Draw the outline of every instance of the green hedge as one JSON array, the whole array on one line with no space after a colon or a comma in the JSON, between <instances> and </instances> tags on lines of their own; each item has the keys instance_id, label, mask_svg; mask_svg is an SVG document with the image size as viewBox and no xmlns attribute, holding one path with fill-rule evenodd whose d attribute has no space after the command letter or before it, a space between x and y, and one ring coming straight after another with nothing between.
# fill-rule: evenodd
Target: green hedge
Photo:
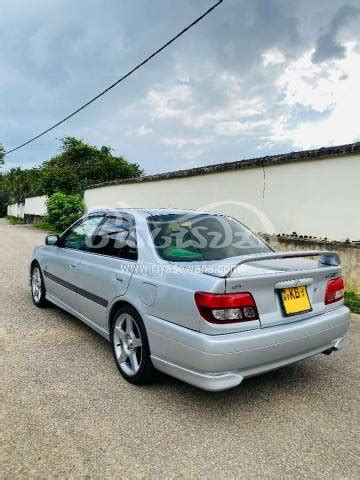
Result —
<instances>
[{"instance_id":1,"label":"green hedge","mask_svg":"<svg viewBox=\"0 0 360 480\"><path fill-rule=\"evenodd\" d=\"M360 295L355 292L351 291L346 291L345 294L345 303L348 308L354 313L360 314Z\"/></svg>"},{"instance_id":2,"label":"green hedge","mask_svg":"<svg viewBox=\"0 0 360 480\"><path fill-rule=\"evenodd\" d=\"M62 232L65 230L80 217L84 214L85 208L83 201L80 195L68 195L58 192L50 196L46 202L47 208L47 215L44 219L47 224L53 229L58 232Z\"/></svg>"}]
</instances>

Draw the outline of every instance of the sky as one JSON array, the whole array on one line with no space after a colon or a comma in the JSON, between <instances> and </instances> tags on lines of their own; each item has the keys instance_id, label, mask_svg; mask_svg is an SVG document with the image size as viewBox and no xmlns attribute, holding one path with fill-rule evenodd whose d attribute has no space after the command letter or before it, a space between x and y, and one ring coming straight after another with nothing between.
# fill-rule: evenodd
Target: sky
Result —
<instances>
[{"instance_id":1,"label":"sky","mask_svg":"<svg viewBox=\"0 0 360 480\"><path fill-rule=\"evenodd\" d=\"M360 104L360 0L225 0L217 9L147 65L78 115L40 139L6 157L5 169L19 166L26 168L39 165L58 152L60 138L66 135L78 137L91 144L112 146L114 152L141 166L147 174L151 174L293 151L355 142L360 140L359 108ZM61 119L116 80L217 1L206 0L0 0L0 141L6 149L11 149Z\"/></svg>"}]
</instances>

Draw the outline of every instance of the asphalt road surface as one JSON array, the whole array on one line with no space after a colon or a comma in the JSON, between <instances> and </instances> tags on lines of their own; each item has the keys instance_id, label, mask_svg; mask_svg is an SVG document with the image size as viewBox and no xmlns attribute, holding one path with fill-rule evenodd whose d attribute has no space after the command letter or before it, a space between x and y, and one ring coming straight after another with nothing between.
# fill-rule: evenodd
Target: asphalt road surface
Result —
<instances>
[{"instance_id":1,"label":"asphalt road surface","mask_svg":"<svg viewBox=\"0 0 360 480\"><path fill-rule=\"evenodd\" d=\"M217 394L204 392L165 376L153 385L140 388L128 384L120 377L112 358L110 344L75 318L55 307L42 310L33 307L27 282L27 263L33 247L44 241L44 233L29 226L11 226L0 218L0 301L1 349L1 442L0 477L5 479L26 478L244 478L313 478L358 479L360 474L359 445L359 395L360 317L354 317L346 349L329 357L324 355L246 381L238 388Z\"/></svg>"}]
</instances>

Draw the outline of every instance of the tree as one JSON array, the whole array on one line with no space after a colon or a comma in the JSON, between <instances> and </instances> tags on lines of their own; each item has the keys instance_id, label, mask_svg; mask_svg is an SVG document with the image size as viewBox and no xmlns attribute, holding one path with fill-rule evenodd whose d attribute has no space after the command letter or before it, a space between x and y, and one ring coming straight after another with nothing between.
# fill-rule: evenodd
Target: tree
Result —
<instances>
[{"instance_id":1,"label":"tree","mask_svg":"<svg viewBox=\"0 0 360 480\"><path fill-rule=\"evenodd\" d=\"M73 137L64 137L61 141L61 146L60 153L42 165L42 187L44 192L49 195L58 191L68 194L75 193L82 193L86 187L92 184L114 180L140 176L142 171L137 163L130 163L121 156L113 156L110 148L105 146L98 148Z\"/></svg>"},{"instance_id":2,"label":"tree","mask_svg":"<svg viewBox=\"0 0 360 480\"><path fill-rule=\"evenodd\" d=\"M23 201L26 197L45 194L49 196L58 191L68 195L75 194L82 195L85 188L92 184L118 179L141 176L142 172L138 164L128 162L121 156L113 156L111 148L105 146L98 148L73 137L64 137L61 141L60 153L38 167L24 170L20 168L13 168L1 176L0 194L3 203L0 210L3 211L7 204ZM0 165L5 151L0 144Z\"/></svg>"},{"instance_id":3,"label":"tree","mask_svg":"<svg viewBox=\"0 0 360 480\"><path fill-rule=\"evenodd\" d=\"M0 173L0 217L2 217L7 214L8 197L4 187L4 175Z\"/></svg>"},{"instance_id":4,"label":"tree","mask_svg":"<svg viewBox=\"0 0 360 480\"><path fill-rule=\"evenodd\" d=\"M3 187L7 194L9 202L11 203L23 201L26 197L36 195L42 193L41 178L41 170L34 168L23 171L20 167L9 169L9 171L3 176Z\"/></svg>"},{"instance_id":5,"label":"tree","mask_svg":"<svg viewBox=\"0 0 360 480\"><path fill-rule=\"evenodd\" d=\"M4 158L3 160L5 153L5 152L4 148L0 143L0 167L4 162Z\"/></svg>"}]
</instances>

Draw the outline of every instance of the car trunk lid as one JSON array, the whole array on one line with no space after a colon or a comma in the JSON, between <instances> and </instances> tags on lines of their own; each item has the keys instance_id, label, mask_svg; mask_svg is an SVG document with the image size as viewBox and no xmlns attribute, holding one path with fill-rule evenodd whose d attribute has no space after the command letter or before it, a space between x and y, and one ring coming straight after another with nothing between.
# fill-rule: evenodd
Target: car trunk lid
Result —
<instances>
[{"instance_id":1,"label":"car trunk lid","mask_svg":"<svg viewBox=\"0 0 360 480\"><path fill-rule=\"evenodd\" d=\"M329 279L342 275L339 258L335 252L287 252L262 255L252 255L247 258L241 257L237 259L232 258L232 263L223 260L216 265L212 265L212 275L225 277L225 293L249 292L253 295L259 313L261 328L280 324L293 322L323 313L327 308L324 301L326 288Z\"/></svg>"}]
</instances>

